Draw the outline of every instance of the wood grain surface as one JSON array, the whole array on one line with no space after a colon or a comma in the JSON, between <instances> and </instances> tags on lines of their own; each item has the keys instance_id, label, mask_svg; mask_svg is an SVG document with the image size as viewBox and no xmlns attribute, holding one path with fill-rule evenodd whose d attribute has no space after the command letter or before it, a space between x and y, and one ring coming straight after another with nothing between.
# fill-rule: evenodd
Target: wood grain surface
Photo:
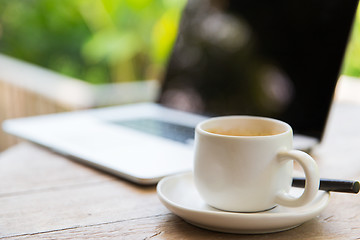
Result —
<instances>
[{"instance_id":1,"label":"wood grain surface","mask_svg":"<svg viewBox=\"0 0 360 240\"><path fill-rule=\"evenodd\" d=\"M143 187L93 169L29 143L22 143L0 153L0 239L360 239L360 196L354 194L332 193L329 204L319 216L294 229L278 233L257 235L240 235L220 233L202 229L191 225L174 215L163 206L157 198L155 186ZM331 116L323 143L313 151L313 155L318 163L320 168L321 177L360 179L360 106L350 104L336 104L331 112Z\"/></svg>"}]
</instances>

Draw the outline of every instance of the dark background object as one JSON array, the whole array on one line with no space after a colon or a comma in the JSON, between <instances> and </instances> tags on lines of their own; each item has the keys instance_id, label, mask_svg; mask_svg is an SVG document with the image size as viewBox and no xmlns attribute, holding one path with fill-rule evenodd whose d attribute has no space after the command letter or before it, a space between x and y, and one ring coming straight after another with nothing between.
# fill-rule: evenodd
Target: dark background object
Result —
<instances>
[{"instance_id":1,"label":"dark background object","mask_svg":"<svg viewBox=\"0 0 360 240\"><path fill-rule=\"evenodd\" d=\"M210 116L244 114L273 117L288 122L293 128L295 133L321 138L339 74L358 2L357 0L294 0L290 1L276 0L236 0L229 1L189 0L182 17L180 29L164 80L164 85L159 103L187 111L199 113Z\"/></svg>"}]
</instances>

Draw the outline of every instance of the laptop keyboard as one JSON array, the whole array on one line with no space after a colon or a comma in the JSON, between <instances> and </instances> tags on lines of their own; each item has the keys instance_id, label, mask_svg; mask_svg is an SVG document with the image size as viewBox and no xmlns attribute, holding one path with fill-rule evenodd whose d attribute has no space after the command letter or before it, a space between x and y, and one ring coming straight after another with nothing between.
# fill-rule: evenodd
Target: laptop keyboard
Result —
<instances>
[{"instance_id":1,"label":"laptop keyboard","mask_svg":"<svg viewBox=\"0 0 360 240\"><path fill-rule=\"evenodd\" d=\"M194 138L194 133L195 129L192 127L176 124L155 119L130 119L132 120L114 121L112 123L122 126L126 127L146 133L154 135L179 142L186 144L191 143Z\"/></svg>"}]
</instances>

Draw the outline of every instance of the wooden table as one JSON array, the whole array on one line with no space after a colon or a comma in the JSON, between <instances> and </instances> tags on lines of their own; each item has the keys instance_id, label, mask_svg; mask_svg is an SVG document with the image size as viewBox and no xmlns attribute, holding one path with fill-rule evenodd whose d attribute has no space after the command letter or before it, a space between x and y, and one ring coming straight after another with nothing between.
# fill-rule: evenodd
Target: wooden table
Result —
<instances>
[{"instance_id":1,"label":"wooden table","mask_svg":"<svg viewBox=\"0 0 360 240\"><path fill-rule=\"evenodd\" d=\"M167 210L160 202L157 197L155 187L141 187L82 165L29 143L22 143L7 150L0 155L0 239L99 239L103 238L126 239L360 239L360 195L337 193L332 193L328 207L317 217L292 230L278 233L259 235L239 235L219 233L201 229L187 223ZM356 179L360 178L360 106L354 105L337 103L333 108L324 142L315 150L313 154L319 164L322 177Z\"/></svg>"}]
</instances>

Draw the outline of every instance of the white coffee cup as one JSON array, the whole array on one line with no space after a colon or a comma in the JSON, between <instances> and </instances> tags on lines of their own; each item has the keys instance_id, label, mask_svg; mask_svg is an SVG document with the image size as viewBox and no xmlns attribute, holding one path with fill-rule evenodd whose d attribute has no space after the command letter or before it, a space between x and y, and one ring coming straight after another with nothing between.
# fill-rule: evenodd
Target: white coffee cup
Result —
<instances>
[{"instance_id":1,"label":"white coffee cup","mask_svg":"<svg viewBox=\"0 0 360 240\"><path fill-rule=\"evenodd\" d=\"M197 125L195 133L195 150L194 175L195 185L202 198L211 206L225 211L248 212L255 212L268 210L279 204L291 207L297 207L309 203L316 195L319 185L319 175L317 165L313 158L304 152L292 149L293 134L290 125L281 121L269 118L246 116L227 116L213 118L203 121ZM293 197L288 194L292 182L293 160L297 161L303 168L306 179L306 184L303 194L297 198Z\"/></svg>"}]
</instances>

